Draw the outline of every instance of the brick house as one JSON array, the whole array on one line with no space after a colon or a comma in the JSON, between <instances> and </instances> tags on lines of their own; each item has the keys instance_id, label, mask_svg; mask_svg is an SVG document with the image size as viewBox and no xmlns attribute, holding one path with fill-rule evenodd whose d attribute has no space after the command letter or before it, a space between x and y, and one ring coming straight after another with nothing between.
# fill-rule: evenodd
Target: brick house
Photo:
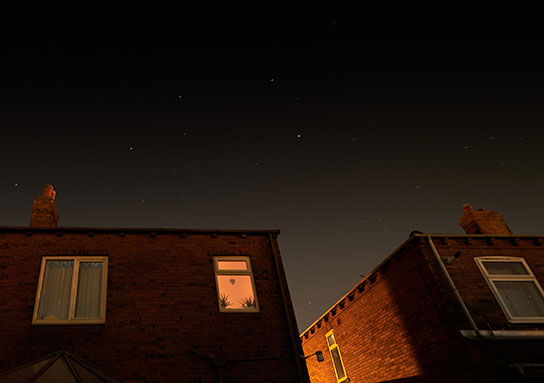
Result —
<instances>
[{"instance_id":1,"label":"brick house","mask_svg":"<svg viewBox=\"0 0 544 383\"><path fill-rule=\"evenodd\" d=\"M413 232L406 241L300 335L305 355L322 351L325 359L322 364L311 358L306 361L312 383L363 382L544 382L544 257L544 236L513 235L499 213L481 209L476 211L469 205L464 205L465 212L460 222L467 235L427 234Z\"/></svg>"},{"instance_id":2,"label":"brick house","mask_svg":"<svg viewBox=\"0 0 544 383\"><path fill-rule=\"evenodd\" d=\"M30 227L0 227L0 382L167 382L308 382L292 306L277 243L278 230L214 230L57 227L58 218L53 188L46 184L44 194L34 200Z\"/></svg>"}]
</instances>

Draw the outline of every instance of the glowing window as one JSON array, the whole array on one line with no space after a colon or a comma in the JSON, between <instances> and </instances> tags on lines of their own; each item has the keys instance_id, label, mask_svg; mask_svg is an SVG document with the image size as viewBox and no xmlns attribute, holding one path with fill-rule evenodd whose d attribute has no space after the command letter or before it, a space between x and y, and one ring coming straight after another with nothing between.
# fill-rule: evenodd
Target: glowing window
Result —
<instances>
[{"instance_id":1,"label":"glowing window","mask_svg":"<svg viewBox=\"0 0 544 383\"><path fill-rule=\"evenodd\" d=\"M107 280L107 257L58 257L48 256L42 258L41 266L33 318L33 324L96 324L105 322L105 311Z\"/></svg>"},{"instance_id":2,"label":"glowing window","mask_svg":"<svg viewBox=\"0 0 544 383\"><path fill-rule=\"evenodd\" d=\"M475 259L476 262L487 281L491 289L507 318L511 322L544 322L544 292L538 281L523 258L511 257L481 257Z\"/></svg>"},{"instance_id":3,"label":"glowing window","mask_svg":"<svg viewBox=\"0 0 544 383\"><path fill-rule=\"evenodd\" d=\"M251 265L249 257L233 256L223 256L219 257L214 257L214 262L219 306L220 312L258 312L259 309Z\"/></svg>"},{"instance_id":4,"label":"glowing window","mask_svg":"<svg viewBox=\"0 0 544 383\"><path fill-rule=\"evenodd\" d=\"M341 356L339 348L334 336L333 330L332 330L326 334L326 339L334 369L337 380L337 382L341 382L346 381L347 377Z\"/></svg>"},{"instance_id":5,"label":"glowing window","mask_svg":"<svg viewBox=\"0 0 544 383\"><path fill-rule=\"evenodd\" d=\"M243 260L218 260L217 263L217 269L220 270L248 270L248 266L247 261Z\"/></svg>"}]
</instances>

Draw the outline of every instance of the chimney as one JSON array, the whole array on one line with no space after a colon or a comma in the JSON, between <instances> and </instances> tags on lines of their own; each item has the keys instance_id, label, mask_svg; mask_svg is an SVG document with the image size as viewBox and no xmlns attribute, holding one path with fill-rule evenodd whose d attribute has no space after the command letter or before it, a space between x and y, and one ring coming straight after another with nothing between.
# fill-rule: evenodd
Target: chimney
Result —
<instances>
[{"instance_id":1,"label":"chimney","mask_svg":"<svg viewBox=\"0 0 544 383\"><path fill-rule=\"evenodd\" d=\"M56 227L59 219L55 203L55 197L56 193L51 185L45 184L43 191L43 195L39 196L35 199L33 204L30 222L30 227Z\"/></svg>"},{"instance_id":2,"label":"chimney","mask_svg":"<svg viewBox=\"0 0 544 383\"><path fill-rule=\"evenodd\" d=\"M464 229L467 234L485 234L508 235L513 233L506 224L503 217L500 213L479 208L476 212L470 204L464 204L463 207L465 214L460 219L460 226Z\"/></svg>"}]
</instances>

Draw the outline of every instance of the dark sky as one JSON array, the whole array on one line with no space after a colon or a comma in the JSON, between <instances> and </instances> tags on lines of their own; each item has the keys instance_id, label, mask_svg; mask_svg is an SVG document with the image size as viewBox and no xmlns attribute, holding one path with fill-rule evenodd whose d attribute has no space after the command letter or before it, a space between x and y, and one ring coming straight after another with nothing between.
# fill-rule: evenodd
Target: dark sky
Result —
<instances>
[{"instance_id":1,"label":"dark sky","mask_svg":"<svg viewBox=\"0 0 544 383\"><path fill-rule=\"evenodd\" d=\"M2 173L0 191L0 226L28 226L32 201L46 182L55 186L61 226L281 229L280 245L299 325L301 331L416 230L437 233L463 233L458 224L464 202L501 212L516 234L541 234L544 215L543 107L544 63L543 42L538 30L543 15L539 9L478 8L342 9L324 4L293 10L256 11L250 19L235 11L214 17L183 17L174 25L179 11L162 2L142 19L129 20L133 24L24 24L3 25L0 72L0 156Z\"/></svg>"}]
</instances>

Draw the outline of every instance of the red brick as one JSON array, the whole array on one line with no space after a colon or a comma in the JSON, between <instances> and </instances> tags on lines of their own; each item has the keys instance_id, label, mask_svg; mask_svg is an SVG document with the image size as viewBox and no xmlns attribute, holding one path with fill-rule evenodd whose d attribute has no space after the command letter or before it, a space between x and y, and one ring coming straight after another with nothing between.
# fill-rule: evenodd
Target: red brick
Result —
<instances>
[{"instance_id":1,"label":"red brick","mask_svg":"<svg viewBox=\"0 0 544 383\"><path fill-rule=\"evenodd\" d=\"M285 312L280 285L285 279L280 260L278 278L272 246L278 246L270 232L248 232L243 239L239 233L215 232L213 239L208 232L187 231L183 237L173 230L154 230L155 237L144 230L122 229L99 229L80 230L65 228L50 229L0 228L0 373L56 351L65 350L128 382L213 382L217 373L208 360L185 350L191 350L204 355L214 355L231 360L253 360L228 363L222 370L224 382L299 382L297 367L300 344L293 348L292 340L299 337L289 329L287 316L293 317L289 296ZM102 325L31 325L41 260L45 255L107 255L109 260L106 323ZM251 259L260 307L260 313L219 313L212 260L215 255L245 255ZM306 381L304 367L301 381Z\"/></svg>"}]
</instances>

